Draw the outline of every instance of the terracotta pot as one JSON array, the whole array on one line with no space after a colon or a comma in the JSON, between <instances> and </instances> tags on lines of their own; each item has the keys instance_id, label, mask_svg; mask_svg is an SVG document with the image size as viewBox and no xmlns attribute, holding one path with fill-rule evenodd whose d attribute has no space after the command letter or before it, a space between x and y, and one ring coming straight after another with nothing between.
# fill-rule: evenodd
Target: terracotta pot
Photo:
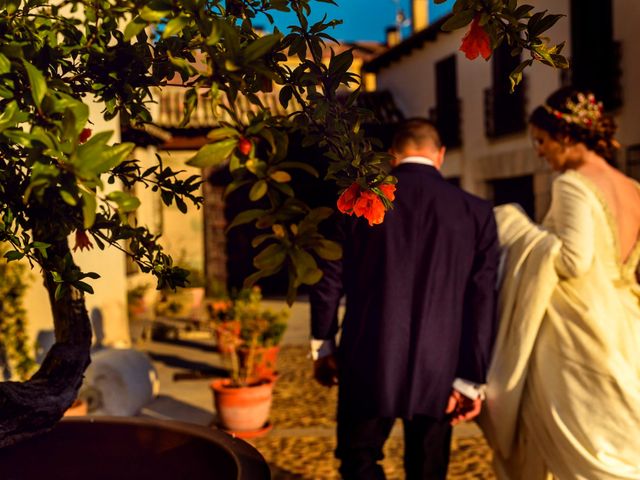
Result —
<instances>
[{"instance_id":1,"label":"terracotta pot","mask_svg":"<svg viewBox=\"0 0 640 480\"><path fill-rule=\"evenodd\" d=\"M223 322L216 325L214 330L218 349L222 353L230 353L234 352L238 345L241 328L241 323L237 320L233 320L231 321Z\"/></svg>"},{"instance_id":2,"label":"terracotta pot","mask_svg":"<svg viewBox=\"0 0 640 480\"><path fill-rule=\"evenodd\" d=\"M251 385L240 387L231 387L231 379L221 379L215 380L210 384L214 397L214 403L220 424L224 429L239 435L265 430L269 416L272 400L272 394L275 378L264 378Z\"/></svg>"},{"instance_id":3,"label":"terracotta pot","mask_svg":"<svg viewBox=\"0 0 640 480\"><path fill-rule=\"evenodd\" d=\"M4 479L22 479L57 478L68 480L93 480L187 479L248 480L266 480L270 478L268 466L261 455L246 442L232 437L221 431L184 423L164 420L124 417L101 417L66 418L47 433L0 450L0 476Z\"/></svg>"},{"instance_id":4,"label":"terracotta pot","mask_svg":"<svg viewBox=\"0 0 640 480\"><path fill-rule=\"evenodd\" d=\"M85 401L80 399L76 399L70 407L65 411L64 416L67 417L85 416L88 412L88 403Z\"/></svg>"},{"instance_id":5,"label":"terracotta pot","mask_svg":"<svg viewBox=\"0 0 640 480\"><path fill-rule=\"evenodd\" d=\"M254 352L254 358L253 371L250 376L257 378L268 378L275 377L277 358L280 347L278 346L273 346L269 347L255 347ZM249 352L249 348L243 347L238 350L241 368L245 368Z\"/></svg>"}]
</instances>

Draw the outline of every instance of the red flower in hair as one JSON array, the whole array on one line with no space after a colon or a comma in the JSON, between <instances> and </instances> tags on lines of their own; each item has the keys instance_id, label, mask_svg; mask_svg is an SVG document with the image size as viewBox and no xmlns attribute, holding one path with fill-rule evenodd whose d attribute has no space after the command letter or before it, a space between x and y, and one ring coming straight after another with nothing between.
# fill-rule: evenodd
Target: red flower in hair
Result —
<instances>
[{"instance_id":1,"label":"red flower in hair","mask_svg":"<svg viewBox=\"0 0 640 480\"><path fill-rule=\"evenodd\" d=\"M355 181L351 186L342 193L337 202L337 206L340 212L352 215L353 213L354 206L360 192L360 187Z\"/></svg>"},{"instance_id":2,"label":"red flower in hair","mask_svg":"<svg viewBox=\"0 0 640 480\"><path fill-rule=\"evenodd\" d=\"M472 60L476 58L480 55L486 60L488 60L492 52L491 43L489 36L479 23L479 18L477 15L472 22L468 31L464 37L461 44L460 51L464 52L467 58Z\"/></svg>"}]
</instances>

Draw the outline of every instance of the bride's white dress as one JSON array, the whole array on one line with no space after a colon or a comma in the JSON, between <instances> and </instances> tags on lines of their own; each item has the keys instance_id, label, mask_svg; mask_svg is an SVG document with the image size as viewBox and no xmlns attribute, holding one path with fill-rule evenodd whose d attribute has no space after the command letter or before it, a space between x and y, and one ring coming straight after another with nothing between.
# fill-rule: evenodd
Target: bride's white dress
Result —
<instances>
[{"instance_id":1,"label":"bride's white dress","mask_svg":"<svg viewBox=\"0 0 640 480\"><path fill-rule=\"evenodd\" d=\"M615 220L595 185L578 172L568 171L555 179L551 207L542 227L533 224L518 208L511 205L495 208L500 240L506 254L500 290L500 327L494 356L488 378L487 404L480 422L495 452L497 474L503 479L640 479L640 289L636 277L640 255L640 240L624 262L621 257Z\"/></svg>"}]
</instances>

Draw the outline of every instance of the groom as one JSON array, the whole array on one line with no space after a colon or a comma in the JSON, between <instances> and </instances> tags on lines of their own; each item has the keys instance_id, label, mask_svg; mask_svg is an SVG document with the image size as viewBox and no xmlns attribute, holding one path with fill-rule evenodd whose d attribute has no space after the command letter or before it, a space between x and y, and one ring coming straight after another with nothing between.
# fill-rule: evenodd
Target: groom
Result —
<instances>
[{"instance_id":1,"label":"groom","mask_svg":"<svg viewBox=\"0 0 640 480\"><path fill-rule=\"evenodd\" d=\"M385 479L384 472L378 462L383 458L382 449L396 418L403 418L405 450L404 462L407 479L445 479L448 465L452 424L478 415L496 327L495 312L495 289L498 254L496 226L490 204L451 185L439 173L445 150L433 125L425 119L409 119L399 127L392 146L396 166L391 172L398 180L394 209L388 211L383 224L369 227L363 219L342 217L338 236L343 246L343 259L323 264L324 276L310 293L315 379L325 386L339 384L336 455L341 461L340 471L344 479ZM339 329L338 307L343 294L346 298L346 312L341 325L340 343L337 350L334 342Z\"/></svg>"}]
</instances>

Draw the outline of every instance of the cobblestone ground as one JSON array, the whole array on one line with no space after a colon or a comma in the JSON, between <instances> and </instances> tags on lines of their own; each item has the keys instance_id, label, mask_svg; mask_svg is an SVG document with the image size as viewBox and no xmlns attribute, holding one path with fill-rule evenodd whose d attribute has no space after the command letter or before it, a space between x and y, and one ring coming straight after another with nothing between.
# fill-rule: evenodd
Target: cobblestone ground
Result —
<instances>
[{"instance_id":1,"label":"cobblestone ground","mask_svg":"<svg viewBox=\"0 0 640 480\"><path fill-rule=\"evenodd\" d=\"M262 438L249 440L263 455L270 464L274 480L323 480L338 479L336 461L333 456L335 445L334 433L335 429L334 415L336 400L336 389L327 389L314 382L310 375L310 362L306 357L308 348L296 346L287 346L282 348L279 359L279 376L274 393L271 421L274 427L270 434ZM491 466L491 452L481 435L465 438L454 438L448 479L495 479ZM383 464L388 480L400 480L404 478L402 466L402 436L392 435L385 446L385 458Z\"/></svg>"}]
</instances>

